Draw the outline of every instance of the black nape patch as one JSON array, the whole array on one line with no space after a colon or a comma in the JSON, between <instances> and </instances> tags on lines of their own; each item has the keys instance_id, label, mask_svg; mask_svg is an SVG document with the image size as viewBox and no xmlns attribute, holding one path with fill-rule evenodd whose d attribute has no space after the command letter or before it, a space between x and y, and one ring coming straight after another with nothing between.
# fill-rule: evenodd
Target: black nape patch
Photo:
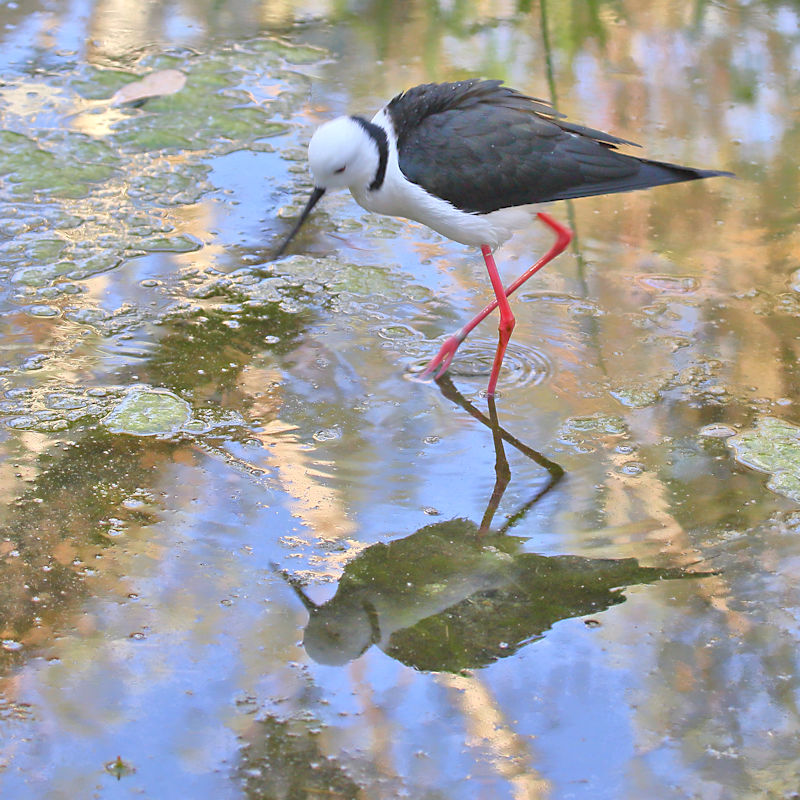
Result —
<instances>
[{"instance_id":1,"label":"black nape patch","mask_svg":"<svg viewBox=\"0 0 800 800\"><path fill-rule=\"evenodd\" d=\"M368 188L371 192L380 188L384 182L388 159L388 139L385 130L381 127L361 117L353 116L352 119L358 123L368 134L377 145L379 156L379 164L374 178Z\"/></svg>"}]
</instances>

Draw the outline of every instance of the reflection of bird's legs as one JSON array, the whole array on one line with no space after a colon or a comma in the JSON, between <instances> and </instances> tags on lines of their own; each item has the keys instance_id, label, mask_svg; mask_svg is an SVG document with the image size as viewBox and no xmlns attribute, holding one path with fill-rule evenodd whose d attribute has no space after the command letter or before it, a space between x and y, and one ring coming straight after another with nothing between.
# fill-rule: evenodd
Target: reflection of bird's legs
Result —
<instances>
[{"instance_id":1,"label":"reflection of bird's legs","mask_svg":"<svg viewBox=\"0 0 800 800\"><path fill-rule=\"evenodd\" d=\"M545 469L549 475L549 481L525 505L512 515L502 527L500 532L505 532L517 522L538 500L552 489L565 474L563 467L526 445L500 426L494 402L491 398L489 404L490 418L481 412L457 390L449 375L445 374L436 381L444 397L462 408L474 418L491 429L495 446L497 479L494 490L480 527L481 532L488 531L491 520L495 513L501 497L510 480L510 469L501 442L509 443L521 453Z\"/></svg>"},{"instance_id":2,"label":"reflection of bird's legs","mask_svg":"<svg viewBox=\"0 0 800 800\"><path fill-rule=\"evenodd\" d=\"M494 488L488 505L484 513L479 529L480 534L488 532L491 527L491 523L499 505L501 499L510 481L511 475L510 467L503 448L503 440L498 420L494 397L489 395L487 399L490 418L490 424L496 457L495 467L496 477Z\"/></svg>"},{"instance_id":3,"label":"reflection of bird's legs","mask_svg":"<svg viewBox=\"0 0 800 800\"><path fill-rule=\"evenodd\" d=\"M491 429L497 428L500 436L505 442L510 444L528 458L543 467L550 474L551 480L547 488L550 488L563 477L565 473L562 467L542 454L526 445L503 428L496 419L494 425L491 419L481 412L460 393L453 383L449 375L444 375L438 381L438 386L444 397L462 408L474 418Z\"/></svg>"}]
</instances>

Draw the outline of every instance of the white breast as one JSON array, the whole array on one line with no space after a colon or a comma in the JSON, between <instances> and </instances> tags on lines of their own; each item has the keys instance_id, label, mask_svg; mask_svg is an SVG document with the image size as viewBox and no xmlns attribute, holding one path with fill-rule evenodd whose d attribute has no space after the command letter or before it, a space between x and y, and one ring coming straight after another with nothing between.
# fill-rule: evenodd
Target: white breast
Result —
<instances>
[{"instance_id":1,"label":"white breast","mask_svg":"<svg viewBox=\"0 0 800 800\"><path fill-rule=\"evenodd\" d=\"M389 144L389 150L385 180L377 191L370 191L366 188L350 187L354 198L365 209L382 214L402 217L422 223L446 237L462 244L474 246L488 245L494 250L510 238L516 230L531 223L531 207L520 207L505 209L487 214L475 214L461 211L447 201L426 192L422 187L407 180L399 168L394 132L388 113L383 108L371 121L386 130Z\"/></svg>"}]
</instances>

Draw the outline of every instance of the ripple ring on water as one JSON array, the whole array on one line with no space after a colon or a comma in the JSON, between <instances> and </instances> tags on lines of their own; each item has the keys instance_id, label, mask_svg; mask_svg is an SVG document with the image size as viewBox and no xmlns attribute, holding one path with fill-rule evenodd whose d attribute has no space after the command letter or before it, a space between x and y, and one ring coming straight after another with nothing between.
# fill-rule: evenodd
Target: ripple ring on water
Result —
<instances>
[{"instance_id":1,"label":"ripple ring on water","mask_svg":"<svg viewBox=\"0 0 800 800\"><path fill-rule=\"evenodd\" d=\"M553 364L544 353L535 347L512 340L507 349L501 374L501 388L506 390L528 386L536 386L550 380L554 372ZM454 378L468 379L473 378L484 378L491 373L496 340L487 338L466 339L459 349L458 359L451 364L448 373ZM412 377L423 370L429 358L427 354L409 368Z\"/></svg>"}]
</instances>

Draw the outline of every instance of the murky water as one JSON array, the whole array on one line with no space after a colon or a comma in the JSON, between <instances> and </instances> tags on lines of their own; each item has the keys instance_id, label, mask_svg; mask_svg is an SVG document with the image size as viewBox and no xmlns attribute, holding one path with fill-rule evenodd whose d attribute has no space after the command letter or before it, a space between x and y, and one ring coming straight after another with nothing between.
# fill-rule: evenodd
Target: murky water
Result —
<instances>
[{"instance_id":1,"label":"murky water","mask_svg":"<svg viewBox=\"0 0 800 800\"><path fill-rule=\"evenodd\" d=\"M0 332L0 491L0 795L5 798L790 798L800 793L800 590L800 413L797 409L800 273L798 257L800 14L793 3L230 3L218 5L15 1L0 5ZM414 381L415 372L491 295L480 256L413 224L367 214L345 193L326 196L287 258L269 260L309 192L304 146L316 124L346 110L369 115L400 89L422 81L495 76L535 96L550 98L573 119L643 143L651 157L732 171L740 176L554 205L549 211L575 228L575 246L522 288L513 304L518 321L495 407L483 396L496 341L489 321L468 339L442 385ZM548 231L533 225L497 253L502 274L513 279L551 245ZM180 70L187 84L175 93L130 104L111 101L122 87L163 70Z\"/></svg>"}]
</instances>

